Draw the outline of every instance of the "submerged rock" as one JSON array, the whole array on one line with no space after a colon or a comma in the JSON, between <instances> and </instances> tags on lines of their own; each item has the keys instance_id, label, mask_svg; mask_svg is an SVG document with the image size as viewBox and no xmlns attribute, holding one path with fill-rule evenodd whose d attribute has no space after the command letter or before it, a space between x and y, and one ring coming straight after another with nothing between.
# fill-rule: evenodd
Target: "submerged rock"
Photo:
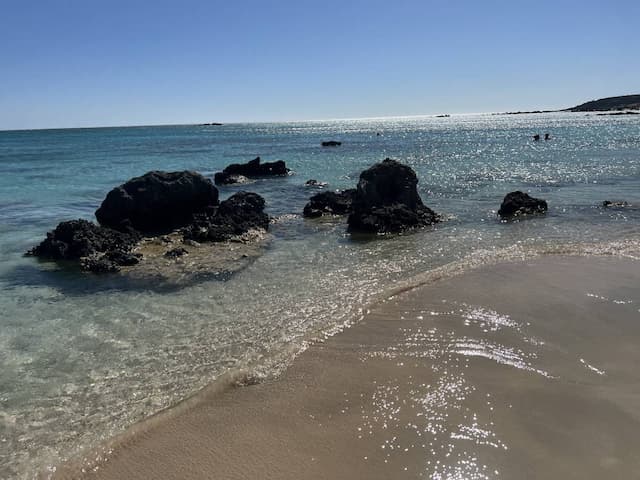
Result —
<instances>
[{"instance_id":1,"label":"submerged rock","mask_svg":"<svg viewBox=\"0 0 640 480\"><path fill-rule=\"evenodd\" d=\"M143 255L139 253L133 253L121 251L110 251L104 254L97 254L86 257L80 258L80 265L83 270L90 271L96 273L115 273L120 271L122 266L132 266L138 264Z\"/></svg>"},{"instance_id":2,"label":"submerged rock","mask_svg":"<svg viewBox=\"0 0 640 480\"><path fill-rule=\"evenodd\" d=\"M315 179L311 179L305 182L305 186L316 187L323 187L329 185L325 182L322 182Z\"/></svg>"},{"instance_id":3,"label":"submerged rock","mask_svg":"<svg viewBox=\"0 0 640 480\"><path fill-rule=\"evenodd\" d=\"M349 230L353 232L378 233L398 233L408 229L430 225L440 220L439 216L429 208L424 205L417 191L418 179L413 169L394 160L387 158L383 162L376 164L361 173L353 204L353 210L348 219Z\"/></svg>"},{"instance_id":4,"label":"submerged rock","mask_svg":"<svg viewBox=\"0 0 640 480\"><path fill-rule=\"evenodd\" d=\"M181 247L177 247L170 250L165 253L164 252L164 257L169 258L174 258L174 259L182 256L186 254L188 254L188 252L185 248Z\"/></svg>"},{"instance_id":5,"label":"submerged rock","mask_svg":"<svg viewBox=\"0 0 640 480\"><path fill-rule=\"evenodd\" d=\"M222 172L219 172L214 175L214 182L218 185L240 185L247 184L252 182L252 180L245 176L241 175L230 174Z\"/></svg>"},{"instance_id":6,"label":"submerged rock","mask_svg":"<svg viewBox=\"0 0 640 480\"><path fill-rule=\"evenodd\" d=\"M238 192L226 200L220 203L219 207L211 213L195 215L193 223L183 229L184 239L200 242L206 241L221 242L255 229L268 230L269 217L264 211L265 201L260 195L249 192Z\"/></svg>"},{"instance_id":7,"label":"submerged rock","mask_svg":"<svg viewBox=\"0 0 640 480\"><path fill-rule=\"evenodd\" d=\"M47 233L46 239L27 253L30 255L59 260L74 260L108 252L129 252L141 237L134 232L122 232L96 225L89 221L80 219L62 222L51 232Z\"/></svg>"},{"instance_id":8,"label":"submerged rock","mask_svg":"<svg viewBox=\"0 0 640 480\"><path fill-rule=\"evenodd\" d=\"M232 164L228 166L221 172L215 173L214 180L216 184L240 183L237 181L241 177L252 178L274 176L284 176L288 175L290 171L286 166L285 162L281 160L270 162L261 163L260 157L258 157L244 164Z\"/></svg>"},{"instance_id":9,"label":"submerged rock","mask_svg":"<svg viewBox=\"0 0 640 480\"><path fill-rule=\"evenodd\" d=\"M546 201L529 196L528 194L520 191L515 191L507 194L504 198L498 213L499 216L503 218L507 218L524 215L544 214L548 208Z\"/></svg>"},{"instance_id":10,"label":"submerged rock","mask_svg":"<svg viewBox=\"0 0 640 480\"><path fill-rule=\"evenodd\" d=\"M351 213L354 197L355 199L356 189L346 189L348 190L334 192L328 191L319 193L311 197L309 201L305 206L303 211L303 215L310 218L317 217L324 215L345 215Z\"/></svg>"},{"instance_id":11,"label":"submerged rock","mask_svg":"<svg viewBox=\"0 0 640 480\"><path fill-rule=\"evenodd\" d=\"M153 171L132 179L110 191L100 207L96 212L96 217L100 224L119 230L130 228L146 233L168 232L189 224L194 214L206 211L209 207L218 205L218 191L211 181L199 174L191 171L173 172Z\"/></svg>"},{"instance_id":12,"label":"submerged rock","mask_svg":"<svg viewBox=\"0 0 640 480\"><path fill-rule=\"evenodd\" d=\"M605 200L602 204L603 208L623 208L631 206L628 202L624 201L616 201Z\"/></svg>"}]
</instances>

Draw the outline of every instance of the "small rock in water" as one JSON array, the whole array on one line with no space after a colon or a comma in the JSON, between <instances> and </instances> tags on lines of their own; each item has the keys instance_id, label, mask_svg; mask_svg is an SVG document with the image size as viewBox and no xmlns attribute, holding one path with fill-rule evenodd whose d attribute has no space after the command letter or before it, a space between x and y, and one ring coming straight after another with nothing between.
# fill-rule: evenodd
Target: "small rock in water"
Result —
<instances>
[{"instance_id":1,"label":"small rock in water","mask_svg":"<svg viewBox=\"0 0 640 480\"><path fill-rule=\"evenodd\" d=\"M332 192L330 191L322 192L311 197L309 201L305 206L303 211L303 215L310 218L317 217L324 215L345 215L351 213L352 206L356 191L355 189L346 189L348 190Z\"/></svg>"},{"instance_id":2,"label":"small rock in water","mask_svg":"<svg viewBox=\"0 0 640 480\"><path fill-rule=\"evenodd\" d=\"M81 219L61 222L52 232L47 233L47 238L26 254L45 258L71 260L77 259L111 251L121 252L130 250L140 238L138 234L131 232L127 233L96 225L86 220Z\"/></svg>"},{"instance_id":3,"label":"small rock in water","mask_svg":"<svg viewBox=\"0 0 640 480\"><path fill-rule=\"evenodd\" d=\"M327 185L327 183L325 182L321 182L317 180L313 179L311 179L306 182L305 181L305 186L312 186L323 187Z\"/></svg>"},{"instance_id":4,"label":"small rock in water","mask_svg":"<svg viewBox=\"0 0 640 480\"><path fill-rule=\"evenodd\" d=\"M507 194L504 198L498 213L499 216L503 218L509 218L517 216L526 215L543 214L548 210L547 202L544 200L535 198L530 196L526 193L519 191L515 191Z\"/></svg>"},{"instance_id":5,"label":"small rock in water","mask_svg":"<svg viewBox=\"0 0 640 480\"><path fill-rule=\"evenodd\" d=\"M281 160L270 162L261 163L260 156L244 164L232 164L228 166L221 172L215 173L214 180L216 184L243 183L243 179L247 180L251 178L261 177L282 176L288 175L290 171L286 166L285 162Z\"/></svg>"},{"instance_id":6,"label":"small rock in water","mask_svg":"<svg viewBox=\"0 0 640 480\"><path fill-rule=\"evenodd\" d=\"M205 214L195 215L192 223L183 229L184 238L188 240L220 242L225 241L254 229L268 230L269 216L264 212L265 202L260 195L249 192L238 192L222 202L214 214Z\"/></svg>"},{"instance_id":7,"label":"small rock in water","mask_svg":"<svg viewBox=\"0 0 640 480\"><path fill-rule=\"evenodd\" d=\"M320 144L324 147L332 147L339 146L343 143L339 141L324 141Z\"/></svg>"},{"instance_id":8,"label":"small rock in water","mask_svg":"<svg viewBox=\"0 0 640 480\"><path fill-rule=\"evenodd\" d=\"M189 253L188 252L187 250L181 247L178 247L168 251L164 254L165 257L170 258L174 258L174 259L182 256Z\"/></svg>"},{"instance_id":9,"label":"small rock in water","mask_svg":"<svg viewBox=\"0 0 640 480\"><path fill-rule=\"evenodd\" d=\"M603 201L602 206L605 208L622 208L630 206L629 202L623 201L612 201L607 200Z\"/></svg>"}]
</instances>

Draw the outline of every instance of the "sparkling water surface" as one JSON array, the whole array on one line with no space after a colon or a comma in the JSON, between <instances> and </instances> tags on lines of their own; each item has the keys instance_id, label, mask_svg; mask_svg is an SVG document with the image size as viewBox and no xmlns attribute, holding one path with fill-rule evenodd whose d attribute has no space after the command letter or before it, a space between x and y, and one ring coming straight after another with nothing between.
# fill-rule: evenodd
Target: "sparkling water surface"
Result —
<instances>
[{"instance_id":1,"label":"sparkling water surface","mask_svg":"<svg viewBox=\"0 0 640 480\"><path fill-rule=\"evenodd\" d=\"M640 229L640 119L568 113L532 115L475 115L293 123L144 127L0 132L0 478L27 478L200 389L229 369L249 367L266 376L287 364L310 332L322 332L356 318L362 305L406 278L481 252L515 246L553 247L638 240ZM128 288L114 279L59 270L56 265L21 256L60 221L78 218L93 219L93 213L111 187L150 170L196 170L210 177L229 163L246 162L259 154L264 161L285 160L294 174L288 177L257 181L241 187L266 197L273 238L264 254L247 268L224 281L207 281L164 292L153 288ZM299 213L315 189L303 186L311 177L329 184L330 189L354 187L362 170L386 157L396 158L416 169L423 201L449 220L413 234L374 240L352 239L346 232L344 219L304 220ZM512 223L499 223L495 214L505 193L519 188L550 202L548 215ZM621 209L602 209L602 200L626 200L632 206ZM340 148L321 148L321 140L342 140ZM550 132L552 140L532 142L532 134ZM239 187L220 187L223 199Z\"/></svg>"}]
</instances>

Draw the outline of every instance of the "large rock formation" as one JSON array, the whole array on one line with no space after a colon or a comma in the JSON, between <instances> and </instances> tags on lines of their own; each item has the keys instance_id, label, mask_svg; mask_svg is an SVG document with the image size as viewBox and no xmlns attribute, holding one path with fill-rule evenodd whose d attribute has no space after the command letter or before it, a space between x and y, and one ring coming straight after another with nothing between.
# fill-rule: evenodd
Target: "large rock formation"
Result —
<instances>
[{"instance_id":1,"label":"large rock formation","mask_svg":"<svg viewBox=\"0 0 640 480\"><path fill-rule=\"evenodd\" d=\"M355 199L356 189L346 189L348 190L334 192L330 191L322 192L312 196L304 208L303 215L310 218L317 217L324 215L345 215L351 213L354 197Z\"/></svg>"},{"instance_id":2,"label":"large rock formation","mask_svg":"<svg viewBox=\"0 0 640 480\"><path fill-rule=\"evenodd\" d=\"M102 225L121 230L132 228L143 233L154 233L167 232L189 224L194 214L205 212L208 208L218 205L218 191L210 181L198 173L189 171L177 172L153 171L132 179L110 191L100 207L96 212L96 218Z\"/></svg>"},{"instance_id":3,"label":"large rock formation","mask_svg":"<svg viewBox=\"0 0 640 480\"><path fill-rule=\"evenodd\" d=\"M185 239L199 241L224 241L254 229L268 230L269 217L264 211L265 201L260 195L248 192L238 192L226 200L221 202L219 207L210 213L194 215L194 221L182 230Z\"/></svg>"},{"instance_id":4,"label":"large rock formation","mask_svg":"<svg viewBox=\"0 0 640 480\"><path fill-rule=\"evenodd\" d=\"M146 266L147 273L162 270L167 258L178 258L185 253L184 248L175 244L181 240L188 244L190 239L201 241L221 242L232 238L247 243L251 242L250 235L239 236L251 231L268 230L269 218L264 211L265 201L255 193L240 192L219 204L217 190L209 180L194 172L150 172L144 176L136 178L110 191L96 215L102 226L83 220L61 222L41 244L31 250L27 254L57 260L76 260L82 269L97 272L117 272L121 268L140 264L136 269ZM226 257L222 262L213 262L204 254L194 255L208 264L233 269L230 253L220 249L216 249ZM142 233L153 234L173 232L169 235L142 237ZM177 227L183 228L181 234L176 231ZM147 258L147 252L152 256L151 262ZM112 225L118 229L112 228L103 225Z\"/></svg>"},{"instance_id":5,"label":"large rock formation","mask_svg":"<svg viewBox=\"0 0 640 480\"><path fill-rule=\"evenodd\" d=\"M273 176L283 176L288 175L289 171L284 161L280 160L273 162L269 162L261 163L260 157L257 157L245 164L232 164L228 166L221 172L216 173L214 177L215 183L219 185L223 184L244 183L238 180L243 178L251 178Z\"/></svg>"},{"instance_id":6,"label":"large rock formation","mask_svg":"<svg viewBox=\"0 0 640 480\"><path fill-rule=\"evenodd\" d=\"M439 216L429 208L424 205L417 191L417 177L413 169L394 160L388 158L381 162L371 167L361 173L353 205L353 210L348 219L349 230L353 232L380 233L397 233L408 229L420 227L432 224L439 220Z\"/></svg>"},{"instance_id":7,"label":"large rock formation","mask_svg":"<svg viewBox=\"0 0 640 480\"><path fill-rule=\"evenodd\" d=\"M544 214L547 210L547 201L531 197L526 193L519 191L515 191L507 194L504 198L498 213L499 216L503 218L510 218L523 215Z\"/></svg>"}]
</instances>

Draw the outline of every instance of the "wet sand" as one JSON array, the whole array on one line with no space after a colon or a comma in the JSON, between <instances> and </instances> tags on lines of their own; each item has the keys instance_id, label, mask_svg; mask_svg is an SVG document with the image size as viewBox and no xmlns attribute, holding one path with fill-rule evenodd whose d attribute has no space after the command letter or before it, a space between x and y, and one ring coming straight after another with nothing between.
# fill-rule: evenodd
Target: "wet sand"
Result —
<instances>
[{"instance_id":1,"label":"wet sand","mask_svg":"<svg viewBox=\"0 0 640 480\"><path fill-rule=\"evenodd\" d=\"M93 461L59 466L56 478L126 479L251 479L357 479L422 478L441 479L640 478L640 280L640 262L632 259L547 256L524 262L489 266L402 293L371 308L360 323L322 342L311 345L279 379L249 386L215 386L174 408L138 425L108 445L106 453L91 453Z\"/></svg>"}]
</instances>

